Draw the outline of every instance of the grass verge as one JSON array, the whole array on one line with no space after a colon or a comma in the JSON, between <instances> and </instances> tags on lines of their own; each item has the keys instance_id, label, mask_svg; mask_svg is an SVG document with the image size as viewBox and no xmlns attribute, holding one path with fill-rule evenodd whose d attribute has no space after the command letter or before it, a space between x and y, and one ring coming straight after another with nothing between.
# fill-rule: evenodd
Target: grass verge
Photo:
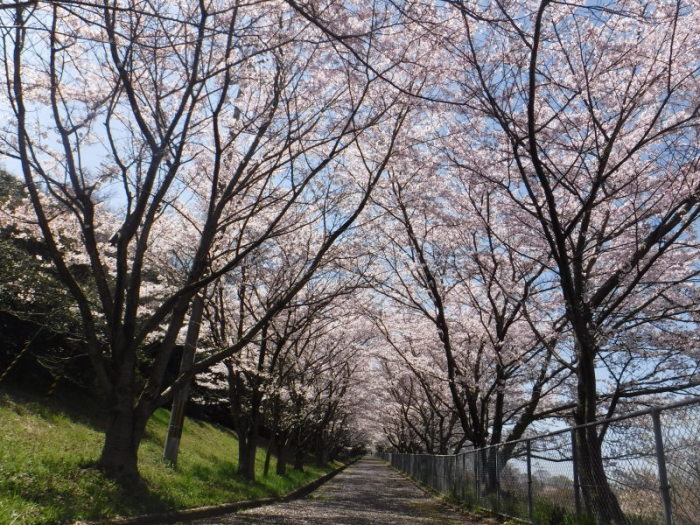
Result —
<instances>
[{"instance_id":1,"label":"grass verge","mask_svg":"<svg viewBox=\"0 0 700 525\"><path fill-rule=\"evenodd\" d=\"M108 517L125 516L272 496L282 495L328 472L337 465L330 465L326 468L306 467L304 473L291 470L287 476L274 475L274 458L268 477L259 476L255 483L247 482L236 474L237 440L230 430L209 423L187 419L183 434L177 468L171 468L162 461L162 448L169 417L168 410L158 410L149 423L139 456L141 473L146 482L146 488L138 493L125 490L93 467L98 457L103 437L94 412L83 399L80 410L71 409L71 402L46 403L20 395L0 392L0 524L26 524L70 523L75 520L91 520ZM264 451L258 450L257 471L262 474Z\"/></svg>"}]
</instances>

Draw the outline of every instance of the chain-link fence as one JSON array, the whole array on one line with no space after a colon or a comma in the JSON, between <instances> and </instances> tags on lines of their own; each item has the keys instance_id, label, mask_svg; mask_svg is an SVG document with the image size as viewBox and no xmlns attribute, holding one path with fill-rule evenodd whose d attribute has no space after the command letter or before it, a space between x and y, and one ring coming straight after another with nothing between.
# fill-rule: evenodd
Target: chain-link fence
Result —
<instances>
[{"instance_id":1,"label":"chain-link fence","mask_svg":"<svg viewBox=\"0 0 700 525\"><path fill-rule=\"evenodd\" d=\"M642 525L662 523L668 525L700 524L700 399L692 399L663 407L646 410L585 426L573 427L544 435L451 455L380 453L380 457L423 484L464 503L537 524L560 524L625 523Z\"/></svg>"}]
</instances>

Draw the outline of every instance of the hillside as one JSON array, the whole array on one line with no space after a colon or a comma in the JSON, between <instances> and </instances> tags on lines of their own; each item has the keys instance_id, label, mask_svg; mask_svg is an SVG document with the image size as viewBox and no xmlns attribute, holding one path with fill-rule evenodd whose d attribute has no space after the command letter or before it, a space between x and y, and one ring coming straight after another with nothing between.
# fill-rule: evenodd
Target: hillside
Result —
<instances>
[{"instance_id":1,"label":"hillside","mask_svg":"<svg viewBox=\"0 0 700 525\"><path fill-rule=\"evenodd\" d=\"M98 457L103 437L95 408L90 401L75 394L49 402L23 394L0 391L0 524L32 524L69 523L75 520L153 512L283 494L329 471L308 466L303 473L290 470L288 475L281 477L274 474L274 460L270 475L250 484L236 475L237 440L230 430L204 422L188 419L185 425L178 468L170 468L161 461L162 447L170 413L162 409L156 412L149 423L146 436L140 450L140 470L148 486L137 495L124 490L111 480L106 478L92 466ZM259 449L257 459L261 474L265 451Z\"/></svg>"}]
</instances>

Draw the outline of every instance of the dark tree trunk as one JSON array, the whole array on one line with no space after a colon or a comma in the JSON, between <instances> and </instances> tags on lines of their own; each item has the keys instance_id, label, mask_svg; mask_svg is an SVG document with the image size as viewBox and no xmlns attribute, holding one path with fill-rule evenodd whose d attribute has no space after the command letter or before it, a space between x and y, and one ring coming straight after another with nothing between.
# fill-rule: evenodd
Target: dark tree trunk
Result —
<instances>
[{"instance_id":1,"label":"dark tree trunk","mask_svg":"<svg viewBox=\"0 0 700 525\"><path fill-rule=\"evenodd\" d=\"M255 480L255 460L257 449L257 437L251 436L250 435L245 439L239 440L238 469L239 474L248 480L253 481Z\"/></svg>"},{"instance_id":2,"label":"dark tree trunk","mask_svg":"<svg viewBox=\"0 0 700 525\"><path fill-rule=\"evenodd\" d=\"M302 472L304 467L304 454L305 456L304 449L300 446L298 446L295 451L294 462L294 469L298 471Z\"/></svg>"},{"instance_id":3,"label":"dark tree trunk","mask_svg":"<svg viewBox=\"0 0 700 525\"><path fill-rule=\"evenodd\" d=\"M595 517L596 523L601 524L622 524L626 522L618 501L608 482L603 463L600 444L594 427L581 429L576 434L578 462L578 471L584 505L587 513Z\"/></svg>"},{"instance_id":4,"label":"dark tree trunk","mask_svg":"<svg viewBox=\"0 0 700 525\"><path fill-rule=\"evenodd\" d=\"M499 456L498 447L491 447L485 455L485 463L484 468L486 484L486 488L485 489L487 494L492 494L496 493L499 487L499 481L502 468L501 462Z\"/></svg>"},{"instance_id":5,"label":"dark tree trunk","mask_svg":"<svg viewBox=\"0 0 700 525\"><path fill-rule=\"evenodd\" d=\"M322 445L317 451L316 454L316 464L318 467L322 467L328 463L328 455L326 447Z\"/></svg>"},{"instance_id":6,"label":"dark tree trunk","mask_svg":"<svg viewBox=\"0 0 700 525\"><path fill-rule=\"evenodd\" d=\"M286 431L277 430L273 435L274 449L277 457L276 468L276 473L279 475L286 475L287 471L287 453L288 435Z\"/></svg>"},{"instance_id":7,"label":"dark tree trunk","mask_svg":"<svg viewBox=\"0 0 700 525\"><path fill-rule=\"evenodd\" d=\"M281 476L286 475L287 471L287 437L286 432L278 432L273 435L273 439L275 450L277 456L276 473Z\"/></svg>"},{"instance_id":8,"label":"dark tree trunk","mask_svg":"<svg viewBox=\"0 0 700 525\"><path fill-rule=\"evenodd\" d=\"M578 472L584 504L587 512L594 516L598 524L620 524L625 523L624 514L615 495L610 486L604 469L601 442L597 434L597 426L591 425L578 430L576 434L576 442L578 465ZM596 421L596 410L597 406L596 391L596 377L594 365L594 345L585 343L592 338L581 338L577 343L577 354L579 359L576 420L577 424L588 424Z\"/></svg>"},{"instance_id":9,"label":"dark tree trunk","mask_svg":"<svg viewBox=\"0 0 700 525\"><path fill-rule=\"evenodd\" d=\"M259 429L259 405L256 401L258 397L258 393L254 391L253 396L254 399L251 408L251 412L248 417L242 417L239 421L239 456L238 473L248 480L254 481L256 476L255 462L259 437L258 433Z\"/></svg>"},{"instance_id":10,"label":"dark tree trunk","mask_svg":"<svg viewBox=\"0 0 700 525\"><path fill-rule=\"evenodd\" d=\"M260 413L260 403L263 395L258 389L255 380L250 381L247 387L242 373L233 371L231 364L227 362L229 389L229 397L231 404L231 413L234 425L234 430L238 438L238 474L251 481L255 481L255 460L257 449ZM244 392L250 392L250 407L244 407Z\"/></svg>"},{"instance_id":11,"label":"dark tree trunk","mask_svg":"<svg viewBox=\"0 0 700 525\"><path fill-rule=\"evenodd\" d=\"M319 467L323 466L325 463L326 450L324 437L322 431L319 431L316 435L313 441L313 446L314 464Z\"/></svg>"},{"instance_id":12,"label":"dark tree trunk","mask_svg":"<svg viewBox=\"0 0 700 525\"><path fill-rule=\"evenodd\" d=\"M105 432L105 438L98 466L106 475L116 480L126 488L134 488L139 486L143 483L138 470L138 450L148 420L153 411L143 399L139 405L134 406L134 374L133 353L124 350L127 357L119 368L113 371L118 379L110 391L105 393L110 407Z\"/></svg>"},{"instance_id":13,"label":"dark tree trunk","mask_svg":"<svg viewBox=\"0 0 700 525\"><path fill-rule=\"evenodd\" d=\"M268 477L271 460L272 450L274 446L274 440L270 439L266 448L266 452L264 465L263 476Z\"/></svg>"},{"instance_id":14,"label":"dark tree trunk","mask_svg":"<svg viewBox=\"0 0 700 525\"><path fill-rule=\"evenodd\" d=\"M131 417L125 414L116 414L111 417L106 430L104 443L98 465L107 475L119 481L126 486L139 481L140 477L138 470L138 447L133 434L133 422Z\"/></svg>"},{"instance_id":15,"label":"dark tree trunk","mask_svg":"<svg viewBox=\"0 0 700 525\"><path fill-rule=\"evenodd\" d=\"M126 487L133 487L140 486L142 482L138 469L138 449L145 429L145 425L148 418L143 416L139 417L138 412L131 407L131 397L123 396L113 404L114 406L110 413L105 434L105 439L98 465L108 476L116 480Z\"/></svg>"},{"instance_id":16,"label":"dark tree trunk","mask_svg":"<svg viewBox=\"0 0 700 525\"><path fill-rule=\"evenodd\" d=\"M327 456L327 462L334 462L338 457L340 453L341 449L342 448L335 446L337 447L333 447L328 451Z\"/></svg>"},{"instance_id":17,"label":"dark tree trunk","mask_svg":"<svg viewBox=\"0 0 700 525\"><path fill-rule=\"evenodd\" d=\"M277 448L277 454L276 473L281 476L286 475L287 471L287 466L286 455L287 453L285 445Z\"/></svg>"}]
</instances>

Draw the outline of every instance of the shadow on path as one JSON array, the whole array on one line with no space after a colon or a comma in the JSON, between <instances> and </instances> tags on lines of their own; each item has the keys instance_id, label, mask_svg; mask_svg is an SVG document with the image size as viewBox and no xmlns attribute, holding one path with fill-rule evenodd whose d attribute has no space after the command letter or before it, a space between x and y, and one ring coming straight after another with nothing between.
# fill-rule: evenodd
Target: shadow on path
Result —
<instances>
[{"instance_id":1,"label":"shadow on path","mask_svg":"<svg viewBox=\"0 0 700 525\"><path fill-rule=\"evenodd\" d=\"M242 512L190 522L194 525L237 524L266 524L275 525L308 524L350 524L354 525L385 524L452 524L479 523L441 503L438 499L431 497L418 487L379 460L367 458L360 461L344 471L304 499L257 508Z\"/></svg>"}]
</instances>

